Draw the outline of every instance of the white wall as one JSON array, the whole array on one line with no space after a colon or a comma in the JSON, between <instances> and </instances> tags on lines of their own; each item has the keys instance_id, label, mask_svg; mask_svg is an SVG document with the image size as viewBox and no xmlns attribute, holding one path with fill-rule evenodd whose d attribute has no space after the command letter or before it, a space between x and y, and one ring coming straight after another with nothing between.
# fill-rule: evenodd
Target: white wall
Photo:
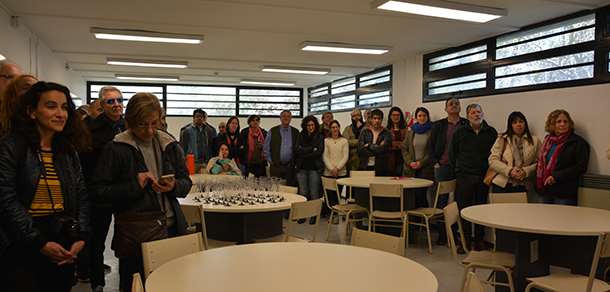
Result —
<instances>
[{"instance_id":1,"label":"white wall","mask_svg":"<svg viewBox=\"0 0 610 292\"><path fill-rule=\"evenodd\" d=\"M21 24L17 29L12 29L10 16L4 10L0 9L0 41L0 53L6 56L10 61L21 69L23 73L28 73L36 76L39 80L50 81L62 84L68 87L72 93L82 98L86 98L86 81L73 72L65 70L65 62L53 53L49 47L40 40L34 34Z\"/></svg>"}]
</instances>

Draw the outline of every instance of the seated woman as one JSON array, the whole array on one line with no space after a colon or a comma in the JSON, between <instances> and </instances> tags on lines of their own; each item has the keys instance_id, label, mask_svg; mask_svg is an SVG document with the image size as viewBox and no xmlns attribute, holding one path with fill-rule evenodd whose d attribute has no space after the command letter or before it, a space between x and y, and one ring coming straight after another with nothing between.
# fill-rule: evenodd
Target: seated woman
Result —
<instances>
[{"instance_id":1,"label":"seated woman","mask_svg":"<svg viewBox=\"0 0 610 292\"><path fill-rule=\"evenodd\" d=\"M540 190L539 195L539 202L547 204L577 205L578 189L579 178L587 171L589 161L590 147L586 140L574 133L574 122L567 111L560 109L550 113L545 124L545 130L549 133L542 143L539 155L537 170L537 186Z\"/></svg>"},{"instance_id":2,"label":"seated woman","mask_svg":"<svg viewBox=\"0 0 610 292\"><path fill-rule=\"evenodd\" d=\"M539 151L541 143L538 137L531 135L526 118L521 112L515 111L510 114L508 118L507 131L499 135L492 148L488 161L491 168L498 173L492 182L492 192L497 193L524 192L533 188L533 178L535 177Z\"/></svg>"},{"instance_id":3,"label":"seated woman","mask_svg":"<svg viewBox=\"0 0 610 292\"><path fill-rule=\"evenodd\" d=\"M241 171L237 165L234 159L229 159L229 148L227 142L220 142L218 148L219 156L211 158L207 165L207 171L209 174L232 175L242 175Z\"/></svg>"}]
</instances>

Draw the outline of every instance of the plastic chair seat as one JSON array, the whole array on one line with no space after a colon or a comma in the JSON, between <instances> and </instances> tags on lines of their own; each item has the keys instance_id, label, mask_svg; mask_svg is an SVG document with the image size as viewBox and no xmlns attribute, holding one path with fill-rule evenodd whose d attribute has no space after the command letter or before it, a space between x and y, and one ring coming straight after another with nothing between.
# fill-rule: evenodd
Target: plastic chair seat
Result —
<instances>
[{"instance_id":1,"label":"plastic chair seat","mask_svg":"<svg viewBox=\"0 0 610 292\"><path fill-rule=\"evenodd\" d=\"M342 205L335 205L330 208L333 210L339 212L344 212L346 213L350 211L353 212L365 212L368 210L367 209L358 205L354 204L346 204Z\"/></svg>"},{"instance_id":2,"label":"plastic chair seat","mask_svg":"<svg viewBox=\"0 0 610 292\"><path fill-rule=\"evenodd\" d=\"M583 289L587 286L587 282L590 277L580 275L561 272L554 274L540 277L528 278L525 280L530 281L534 281L538 284L541 284L557 291L584 291ZM610 291L610 284L609 284L598 279L594 279L593 284L591 291L597 292L598 291Z\"/></svg>"},{"instance_id":3,"label":"plastic chair seat","mask_svg":"<svg viewBox=\"0 0 610 292\"><path fill-rule=\"evenodd\" d=\"M462 262L467 265L474 262L480 264L486 264L490 265L503 266L509 269L513 269L515 265L515 255L510 253L494 251L476 251L472 250L468 255Z\"/></svg>"},{"instance_id":4,"label":"plastic chair seat","mask_svg":"<svg viewBox=\"0 0 610 292\"><path fill-rule=\"evenodd\" d=\"M371 213L371 215L372 217L385 219L401 219L403 218L405 213L401 212L393 212L376 210Z\"/></svg>"},{"instance_id":5,"label":"plastic chair seat","mask_svg":"<svg viewBox=\"0 0 610 292\"><path fill-rule=\"evenodd\" d=\"M429 217L432 216L437 216L443 214L443 213L442 209L435 209L428 207L423 207L412 210L409 210L408 213L409 215L416 214L421 214Z\"/></svg>"}]
</instances>

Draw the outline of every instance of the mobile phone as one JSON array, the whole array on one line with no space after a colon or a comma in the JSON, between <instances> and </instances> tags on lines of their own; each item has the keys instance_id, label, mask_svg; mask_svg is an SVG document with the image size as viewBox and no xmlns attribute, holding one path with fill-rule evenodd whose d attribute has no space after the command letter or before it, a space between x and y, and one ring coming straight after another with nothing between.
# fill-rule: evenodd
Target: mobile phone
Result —
<instances>
[{"instance_id":1,"label":"mobile phone","mask_svg":"<svg viewBox=\"0 0 610 292\"><path fill-rule=\"evenodd\" d=\"M167 175L163 175L159 181L159 184L164 185L168 184L167 183L166 181L170 180L174 178L174 174L169 174Z\"/></svg>"}]
</instances>

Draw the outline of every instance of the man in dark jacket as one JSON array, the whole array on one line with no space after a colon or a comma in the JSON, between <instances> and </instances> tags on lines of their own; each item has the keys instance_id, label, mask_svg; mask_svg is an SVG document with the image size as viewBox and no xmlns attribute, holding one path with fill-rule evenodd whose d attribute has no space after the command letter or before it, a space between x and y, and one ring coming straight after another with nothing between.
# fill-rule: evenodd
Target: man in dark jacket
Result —
<instances>
[{"instance_id":1,"label":"man in dark jacket","mask_svg":"<svg viewBox=\"0 0 610 292\"><path fill-rule=\"evenodd\" d=\"M185 157L192 153L195 160L195 173L206 173L206 166L213 153L212 149L216 146L213 143L213 138L215 138L215 130L213 131L211 127L206 123L207 117L207 113L201 109L196 109L193 113L193 123L184 126L180 131L180 140L179 144L184 153Z\"/></svg>"},{"instance_id":2,"label":"man in dark jacket","mask_svg":"<svg viewBox=\"0 0 610 292\"><path fill-rule=\"evenodd\" d=\"M491 153L491 149L498 135L497 131L483 120L483 112L481 107L477 104L469 104L467 110L469 123L455 130L451 138L448 151L448 157L457 175L459 194L459 204L460 210L473 205L486 204L488 196L489 188L483 181L486 172L489 167L488 158ZM479 251L488 249L484 241L484 226L475 224L475 232L474 237L471 236L472 232L471 222L462 219L462 224L464 231L465 240L469 249L472 242L475 242L475 250ZM457 253L465 253L464 247L460 246Z\"/></svg>"},{"instance_id":3,"label":"man in dark jacket","mask_svg":"<svg viewBox=\"0 0 610 292\"><path fill-rule=\"evenodd\" d=\"M386 176L388 169L388 164L389 160L388 149L392 139L392 135L390 131L386 129L382 126L383 118L383 112L377 109L372 111L371 118L372 126L361 131L358 144L358 152L360 159L359 170L374 170L376 176Z\"/></svg>"},{"instance_id":4,"label":"man in dark jacket","mask_svg":"<svg viewBox=\"0 0 610 292\"><path fill-rule=\"evenodd\" d=\"M79 153L84 178L86 183L89 183L103 151L105 145L113 139L115 135L125 131L125 123L123 117L123 99L121 91L115 87L109 86L105 86L99 90L99 99L97 100L103 109L103 113L99 114L94 120L87 120L88 131L90 131L92 140L92 151L88 153ZM83 255L78 258L77 265L77 275L80 281L86 281L89 277L91 280L91 288L100 290L105 286L104 263L104 254L106 238L111 224L113 211L111 207L107 205L91 203L91 227L92 231L89 245L84 248ZM84 255L88 253L88 257Z\"/></svg>"},{"instance_id":5,"label":"man in dark jacket","mask_svg":"<svg viewBox=\"0 0 610 292\"><path fill-rule=\"evenodd\" d=\"M467 119L460 117L461 106L459 100L453 97L446 100L445 105L445 110L448 116L435 122L431 129L429 141L427 145L427 152L429 156L431 166L434 172L435 179L436 183L456 179L456 175L447 156L447 151L451 136L455 130L468 122ZM447 236L444 224L437 224L439 235L437 241L437 245L445 245L447 242ZM437 208L442 209L448 205L448 194L440 194L438 199Z\"/></svg>"}]
</instances>

